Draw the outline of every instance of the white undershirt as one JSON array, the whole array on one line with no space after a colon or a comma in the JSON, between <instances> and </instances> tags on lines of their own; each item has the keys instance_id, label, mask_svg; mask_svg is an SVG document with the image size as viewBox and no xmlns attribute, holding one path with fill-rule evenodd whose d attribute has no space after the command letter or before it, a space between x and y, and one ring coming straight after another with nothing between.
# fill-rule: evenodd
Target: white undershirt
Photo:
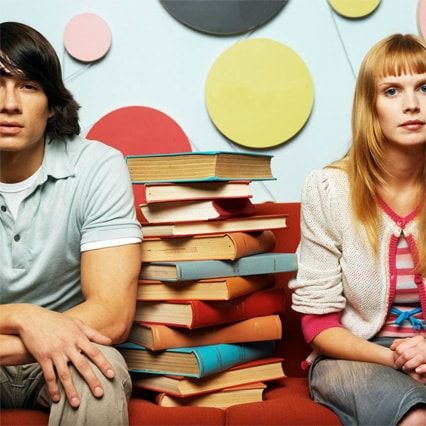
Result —
<instances>
[{"instance_id":1,"label":"white undershirt","mask_svg":"<svg viewBox=\"0 0 426 426\"><path fill-rule=\"evenodd\" d=\"M4 197L7 206L15 220L16 220L20 204L31 190L41 172L41 166L33 175L23 181L16 183L6 183L0 182L0 194ZM86 251L109 247L121 246L129 244L140 243L140 239L134 238L121 238L119 239L99 241L91 243L82 244L80 248L81 252Z\"/></svg>"},{"instance_id":2,"label":"white undershirt","mask_svg":"<svg viewBox=\"0 0 426 426\"><path fill-rule=\"evenodd\" d=\"M33 175L23 181L16 183L6 183L0 182L0 194L2 194L11 213L14 219L16 220L17 215L19 207L23 199L27 196L36 180L41 172L41 166Z\"/></svg>"}]
</instances>

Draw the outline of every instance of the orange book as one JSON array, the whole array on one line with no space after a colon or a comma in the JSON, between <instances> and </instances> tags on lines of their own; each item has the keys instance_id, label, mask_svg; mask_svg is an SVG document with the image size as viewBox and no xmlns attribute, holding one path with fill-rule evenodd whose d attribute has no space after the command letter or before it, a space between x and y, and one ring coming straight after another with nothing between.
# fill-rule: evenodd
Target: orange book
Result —
<instances>
[{"instance_id":1,"label":"orange book","mask_svg":"<svg viewBox=\"0 0 426 426\"><path fill-rule=\"evenodd\" d=\"M145 301L184 300L196 299L199 300L230 300L243 295L252 293L263 288L272 287L274 283L274 275L269 274L263 275L253 275L229 277L223 277L190 281L168 282L149 280L139 280L137 295L137 300Z\"/></svg>"},{"instance_id":2,"label":"orange book","mask_svg":"<svg viewBox=\"0 0 426 426\"><path fill-rule=\"evenodd\" d=\"M272 231L267 230L265 231L248 233L244 232L233 232L224 234L206 235L197 235L192 237L164 238L154 238L144 239L142 243L142 262L169 261L196 260L233 260L254 254L270 251L274 248L275 242L275 237Z\"/></svg>"},{"instance_id":3,"label":"orange book","mask_svg":"<svg viewBox=\"0 0 426 426\"><path fill-rule=\"evenodd\" d=\"M154 351L172 348L210 345L222 343L238 343L280 339L282 335L282 325L279 315L265 315L267 316L256 317L220 326L213 326L190 330L181 328L176 328L160 324L133 324L129 335L128 340Z\"/></svg>"},{"instance_id":4,"label":"orange book","mask_svg":"<svg viewBox=\"0 0 426 426\"><path fill-rule=\"evenodd\" d=\"M135 387L152 390L158 392L162 392L179 397L184 397L206 393L234 386L258 382L264 382L272 380L284 378L285 376L282 365L282 358L277 358L269 357L239 365L219 373L199 379L187 378L180 376L171 376L147 374L132 374L132 382Z\"/></svg>"},{"instance_id":5,"label":"orange book","mask_svg":"<svg viewBox=\"0 0 426 426\"><path fill-rule=\"evenodd\" d=\"M259 382L254 383L226 388L218 391L190 397L182 398L172 396L165 393L161 393L156 396L156 403L161 406L166 407L197 406L206 407L212 407L224 409L233 405L254 402L259 402L263 400L263 392L266 387L265 383Z\"/></svg>"}]
</instances>

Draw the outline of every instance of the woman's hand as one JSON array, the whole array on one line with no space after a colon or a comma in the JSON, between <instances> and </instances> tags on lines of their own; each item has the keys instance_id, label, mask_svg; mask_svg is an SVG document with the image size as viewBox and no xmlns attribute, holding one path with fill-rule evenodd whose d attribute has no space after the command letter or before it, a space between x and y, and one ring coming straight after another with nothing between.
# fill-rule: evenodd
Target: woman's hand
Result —
<instances>
[{"instance_id":1,"label":"woman's hand","mask_svg":"<svg viewBox=\"0 0 426 426\"><path fill-rule=\"evenodd\" d=\"M395 368L399 368L416 380L422 383L426 383L426 338L420 335L409 338L399 339L395 339L390 348L393 351Z\"/></svg>"}]
</instances>

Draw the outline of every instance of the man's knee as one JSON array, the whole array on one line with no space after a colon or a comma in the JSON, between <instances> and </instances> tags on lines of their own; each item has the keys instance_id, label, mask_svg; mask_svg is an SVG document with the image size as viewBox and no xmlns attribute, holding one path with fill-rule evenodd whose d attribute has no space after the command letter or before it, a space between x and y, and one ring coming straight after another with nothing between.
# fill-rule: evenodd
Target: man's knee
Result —
<instances>
[{"instance_id":1,"label":"man's knee","mask_svg":"<svg viewBox=\"0 0 426 426\"><path fill-rule=\"evenodd\" d=\"M123 388L128 398L131 392L131 380L126 363L123 357L119 351L113 347L100 345L97 344L98 349L100 349L105 357L111 365L114 371L114 377L112 380L107 378L98 370L96 366L93 368L96 368L98 372L97 376L101 379L102 384L108 384L108 387L111 386L114 388L118 386ZM108 390L104 389L105 393Z\"/></svg>"}]
</instances>

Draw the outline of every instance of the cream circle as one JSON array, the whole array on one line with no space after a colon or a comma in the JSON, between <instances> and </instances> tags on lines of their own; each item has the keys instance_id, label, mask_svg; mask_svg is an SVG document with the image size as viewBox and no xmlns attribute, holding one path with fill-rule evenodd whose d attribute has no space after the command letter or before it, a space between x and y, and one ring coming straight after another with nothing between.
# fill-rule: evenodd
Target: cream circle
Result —
<instances>
[{"instance_id":1,"label":"cream circle","mask_svg":"<svg viewBox=\"0 0 426 426\"><path fill-rule=\"evenodd\" d=\"M95 14L91 13L84 13L75 16L67 24L64 31L64 44L65 48L70 55L76 59L85 62L90 62L98 60L106 54L111 45L112 36L108 24L102 18Z\"/></svg>"}]
</instances>

